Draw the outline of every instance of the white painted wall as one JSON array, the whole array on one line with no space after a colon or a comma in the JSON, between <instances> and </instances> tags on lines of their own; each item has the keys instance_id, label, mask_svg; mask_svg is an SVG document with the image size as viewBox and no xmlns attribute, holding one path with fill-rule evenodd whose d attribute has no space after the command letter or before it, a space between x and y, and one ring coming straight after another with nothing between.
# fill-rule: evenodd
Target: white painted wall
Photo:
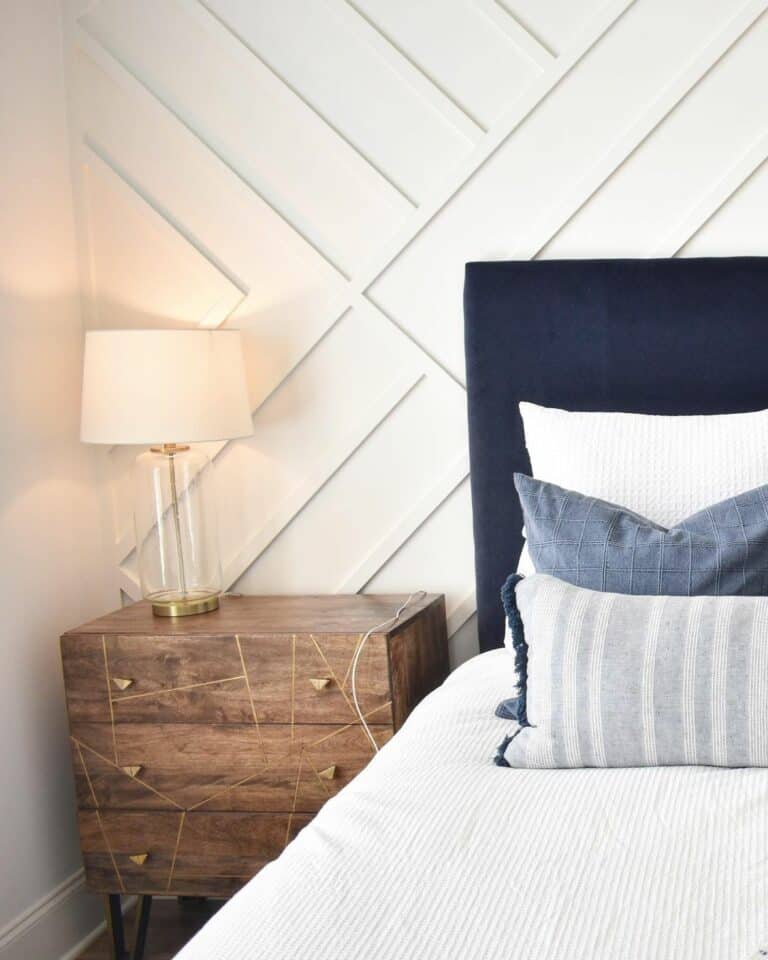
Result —
<instances>
[{"instance_id":1,"label":"white painted wall","mask_svg":"<svg viewBox=\"0 0 768 960\"><path fill-rule=\"evenodd\" d=\"M100 921L100 904L83 894L58 646L59 633L108 608L95 454L78 441L82 338L63 81L61 18L57 0L20 0L0 6L0 412L0 675L2 786L0 795L0 958L45 960L59 956Z\"/></svg>"},{"instance_id":2,"label":"white painted wall","mask_svg":"<svg viewBox=\"0 0 768 960\"><path fill-rule=\"evenodd\" d=\"M447 593L454 662L476 650L461 309L462 264L470 258L768 252L762 212L768 134L763 94L768 76L768 0L141 0L67 0L78 218L90 324L224 324L245 330L255 417L255 437L217 449L221 487L221 535L226 581L245 592L439 589ZM112 458L116 523L116 583L130 596L137 596L127 469L135 451L117 450Z\"/></svg>"},{"instance_id":3,"label":"white painted wall","mask_svg":"<svg viewBox=\"0 0 768 960\"><path fill-rule=\"evenodd\" d=\"M447 593L455 661L475 650L472 548L463 375L461 288L464 261L484 258L767 253L768 125L764 95L768 73L768 0L63 0L76 229L88 326L224 324L245 330L255 428L254 438L216 449L221 485L221 540L227 582L244 591L441 590ZM110 456L114 515L111 595L137 596L128 472L135 450L118 449ZM22 141L14 128L34 115L25 104L39 84L51 95L44 108L62 117L50 59L42 66L18 52L9 63L13 146ZM64 576L59 557L47 554L48 531L31 549L37 586L46 562L52 577ZM19 717L60 696L57 688L34 700L13 681ZM11 917L45 887L43 866L7 909ZM31 12L23 17L35 51L54 39ZM74 850L73 832L54 838L65 848L47 876L58 879ZM67 755L51 740L45 760L66 777ZM41 197L24 195L11 184L12 201L35 210ZM46 248L53 235L46 204L46 227L34 240ZM41 283L38 254L21 274ZM46 310L38 328L46 346L53 314ZM19 823L35 820L37 806L23 803ZM20 447L14 477L34 451ZM56 411L56 430L77 411ZM64 146L59 127L51 164ZM33 616L54 618L47 602ZM62 467L65 457L38 453ZM35 295L23 307L35 316Z\"/></svg>"}]
</instances>

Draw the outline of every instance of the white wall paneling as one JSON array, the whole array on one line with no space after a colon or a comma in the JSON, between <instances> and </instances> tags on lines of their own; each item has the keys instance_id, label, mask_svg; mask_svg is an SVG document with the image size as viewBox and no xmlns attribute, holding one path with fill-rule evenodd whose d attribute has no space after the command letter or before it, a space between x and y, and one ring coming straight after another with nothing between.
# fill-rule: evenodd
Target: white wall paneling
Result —
<instances>
[{"instance_id":1,"label":"white wall paneling","mask_svg":"<svg viewBox=\"0 0 768 960\"><path fill-rule=\"evenodd\" d=\"M78 0L67 0L78 223L91 324L104 326L172 323L238 326L244 331L254 412L254 437L215 448L220 484L221 542L228 585L247 592L445 589L457 660L473 650L474 597L465 405L461 291L464 261L482 258L768 252L764 224L768 124L762 101L768 70L767 0ZM137 596L127 475L134 450L112 453L116 584Z\"/></svg>"}]
</instances>

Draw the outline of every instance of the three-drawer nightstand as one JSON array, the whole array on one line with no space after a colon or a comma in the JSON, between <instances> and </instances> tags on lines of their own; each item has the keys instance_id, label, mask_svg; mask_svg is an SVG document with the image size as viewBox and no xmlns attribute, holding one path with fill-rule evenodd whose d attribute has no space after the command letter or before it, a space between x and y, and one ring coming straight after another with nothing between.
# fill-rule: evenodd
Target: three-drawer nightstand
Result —
<instances>
[{"instance_id":1,"label":"three-drawer nightstand","mask_svg":"<svg viewBox=\"0 0 768 960\"><path fill-rule=\"evenodd\" d=\"M326 801L362 769L374 751L355 711L350 688L353 657L366 631L392 616L405 596L224 597L217 612L175 619L154 617L148 602L134 604L63 635L61 645L77 794L80 837L88 889L105 894L116 956L125 950L119 903L121 894L141 894L134 950L137 957L143 950L152 895L229 896L279 853ZM377 744L386 743L413 707L448 675L448 660L444 598L429 594L407 607L400 619L370 637L359 658L355 682L359 704Z\"/></svg>"}]
</instances>

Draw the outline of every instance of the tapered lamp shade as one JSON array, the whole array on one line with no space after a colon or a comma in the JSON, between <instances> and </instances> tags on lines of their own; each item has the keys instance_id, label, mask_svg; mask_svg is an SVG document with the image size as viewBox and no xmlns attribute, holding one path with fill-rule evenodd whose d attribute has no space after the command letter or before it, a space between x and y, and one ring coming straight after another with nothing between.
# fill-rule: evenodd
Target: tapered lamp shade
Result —
<instances>
[{"instance_id":1,"label":"tapered lamp shade","mask_svg":"<svg viewBox=\"0 0 768 960\"><path fill-rule=\"evenodd\" d=\"M240 333L235 330L103 330L86 333L82 403L81 438L84 442L111 444L185 443L232 439L251 434L253 428L246 383Z\"/></svg>"},{"instance_id":2,"label":"tapered lamp shade","mask_svg":"<svg viewBox=\"0 0 768 960\"><path fill-rule=\"evenodd\" d=\"M253 433L239 331L188 330L89 331L85 346L81 430L81 440L92 443L152 445L136 459L134 512L137 564L142 593L158 616L177 616L203 613L216 609L223 586L216 525L214 469L203 448L188 446L196 442L234 439Z\"/></svg>"}]
</instances>

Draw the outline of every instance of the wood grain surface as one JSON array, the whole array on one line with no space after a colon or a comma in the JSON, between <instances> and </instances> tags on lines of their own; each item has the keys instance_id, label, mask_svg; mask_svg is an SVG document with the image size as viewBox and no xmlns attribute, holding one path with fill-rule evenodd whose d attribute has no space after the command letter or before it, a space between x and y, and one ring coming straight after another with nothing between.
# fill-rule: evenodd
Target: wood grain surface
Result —
<instances>
[{"instance_id":1,"label":"wood grain surface","mask_svg":"<svg viewBox=\"0 0 768 960\"><path fill-rule=\"evenodd\" d=\"M145 604L136 604L62 636L62 651L83 856L89 889L97 892L228 896L275 857L324 804L364 768L374 752L353 707L351 688L352 661L366 631L392 613L403 597L255 598L226 601L219 613L173 620L152 617ZM402 620L371 636L358 659L357 687L360 704L378 746L384 745L413 707L448 674L444 600L433 595L410 607Z\"/></svg>"},{"instance_id":2,"label":"wood grain surface","mask_svg":"<svg viewBox=\"0 0 768 960\"><path fill-rule=\"evenodd\" d=\"M111 635L120 634L144 634L148 636L184 636L285 633L361 633L388 619L409 597L404 594L380 595L350 594L275 596L225 596L221 598L219 609L206 614L177 618L159 618L152 615L150 602L140 601L89 622L69 632L79 634L87 633ZM384 629L385 636L393 633L434 603L442 599L442 595L427 594L422 598L412 603L399 621Z\"/></svg>"}]
</instances>

